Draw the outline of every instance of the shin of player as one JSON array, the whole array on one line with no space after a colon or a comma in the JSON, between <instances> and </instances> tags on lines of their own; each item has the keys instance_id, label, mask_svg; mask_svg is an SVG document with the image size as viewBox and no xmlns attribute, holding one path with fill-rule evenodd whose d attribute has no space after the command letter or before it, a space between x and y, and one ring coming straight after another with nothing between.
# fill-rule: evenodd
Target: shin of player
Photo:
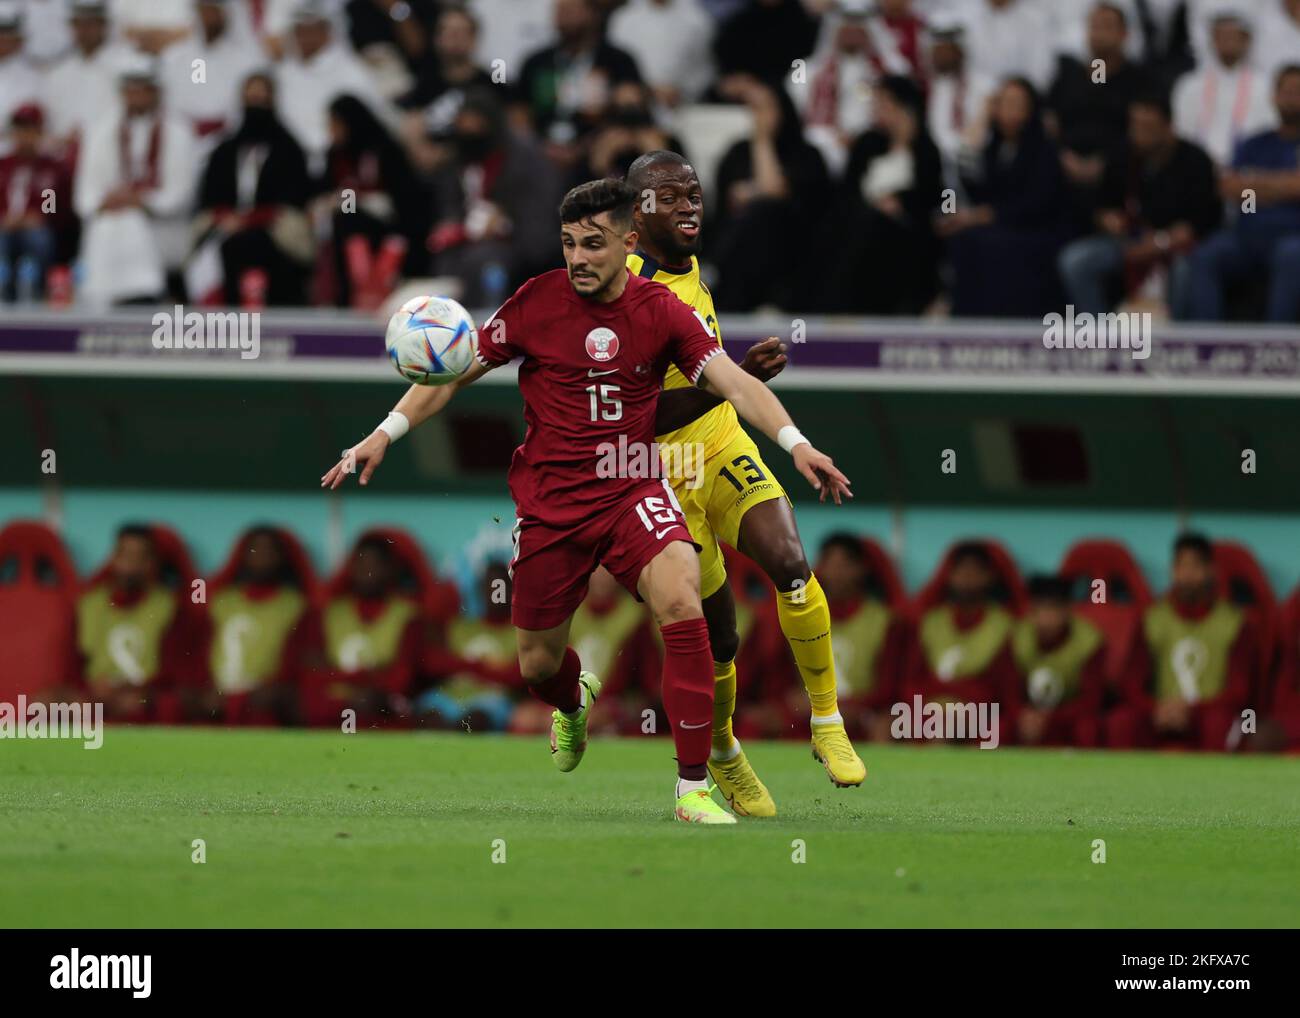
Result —
<instances>
[{"instance_id":1,"label":"shin of player","mask_svg":"<svg viewBox=\"0 0 1300 1018\"><path fill-rule=\"evenodd\" d=\"M677 798L699 790L707 790L707 767L713 719L714 676L708 630L700 603L698 559L693 545L677 541L664 549L644 569L638 587L660 628L665 650L662 678L662 695L667 719L672 728L678 767Z\"/></svg>"}]
</instances>

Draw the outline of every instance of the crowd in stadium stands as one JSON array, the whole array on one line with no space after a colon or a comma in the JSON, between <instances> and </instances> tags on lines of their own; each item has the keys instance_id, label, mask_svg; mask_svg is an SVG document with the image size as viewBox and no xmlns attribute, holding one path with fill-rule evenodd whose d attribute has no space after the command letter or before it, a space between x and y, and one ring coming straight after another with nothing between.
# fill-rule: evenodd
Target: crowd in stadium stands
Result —
<instances>
[{"instance_id":1,"label":"crowd in stadium stands","mask_svg":"<svg viewBox=\"0 0 1300 1018\"><path fill-rule=\"evenodd\" d=\"M1166 308L1177 320L1300 319L1300 0L470 0L464 5L417 0L0 0L0 298L100 305L175 299L250 307L309 304L375 308L400 278L454 278L468 306L493 306L526 277L559 264L554 208L567 186L624 170L635 155L660 147L681 149L701 166L708 214L703 261L720 311L1041 316L1071 302L1081 309Z\"/></svg>"},{"instance_id":2,"label":"crowd in stadium stands","mask_svg":"<svg viewBox=\"0 0 1300 1018\"><path fill-rule=\"evenodd\" d=\"M433 572L411 537L389 528L362 533L335 576L321 583L297 538L282 528L256 525L241 535L216 575L199 578L182 539L166 526L125 525L103 567L79 582L60 539L43 524L16 522L0 531L0 634L6 658L0 699L104 702L108 718L121 722L342 726L351 717L358 728L430 728L530 732L546 730L550 710L527 695L517 669L506 564L489 559L469 596ZM1186 533L1174 543L1168 593L1155 597L1127 549L1113 541L1082 541L1068 552L1056 573L1022 578L1010 555L996 542L972 538L951 547L921 590L906 595L889 556L874 541L841 532L824 540L814 568L830 604L840 707L854 739L890 740L896 703L999 704L1001 744L1246 751L1300 748L1300 589L1281 605L1246 547ZM571 644L605 685L592 722L598 732L661 732L660 646L646 610L601 569L573 621ZM806 730L808 702L777 621L773 589L759 570L737 556L729 563L740 637L736 729L742 737L795 737Z\"/></svg>"}]
</instances>

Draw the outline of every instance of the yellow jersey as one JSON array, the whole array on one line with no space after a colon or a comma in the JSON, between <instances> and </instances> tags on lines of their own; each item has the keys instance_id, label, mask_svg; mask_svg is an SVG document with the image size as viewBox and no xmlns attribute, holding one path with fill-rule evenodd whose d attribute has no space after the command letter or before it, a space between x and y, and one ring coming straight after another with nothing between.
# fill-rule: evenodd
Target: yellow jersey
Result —
<instances>
[{"instance_id":1,"label":"yellow jersey","mask_svg":"<svg viewBox=\"0 0 1300 1018\"><path fill-rule=\"evenodd\" d=\"M681 300L695 310L707 329L721 345L721 335L711 294L700 275L698 260L692 255L689 269L673 269L665 267L639 250L627 257L627 267L632 273L664 284ZM702 416L669 434L656 436L662 445L699 443L703 446L705 461L726 448L742 430L734 407L727 401ZM665 389L686 387L692 385L674 365L670 364L664 382Z\"/></svg>"}]
</instances>

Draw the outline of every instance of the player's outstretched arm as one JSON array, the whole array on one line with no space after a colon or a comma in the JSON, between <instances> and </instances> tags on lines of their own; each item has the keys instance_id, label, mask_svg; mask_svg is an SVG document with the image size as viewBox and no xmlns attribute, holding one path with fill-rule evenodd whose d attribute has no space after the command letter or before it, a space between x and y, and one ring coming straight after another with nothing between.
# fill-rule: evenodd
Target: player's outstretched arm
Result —
<instances>
[{"instance_id":1,"label":"player's outstretched arm","mask_svg":"<svg viewBox=\"0 0 1300 1018\"><path fill-rule=\"evenodd\" d=\"M348 474L360 471L359 484L366 485L393 441L438 413L449 403L455 392L483 376L490 369L475 359L467 371L453 382L440 386L412 385L383 422L362 441L345 452L342 458L321 479L321 487L333 490L343 483Z\"/></svg>"},{"instance_id":2,"label":"player's outstretched arm","mask_svg":"<svg viewBox=\"0 0 1300 1018\"><path fill-rule=\"evenodd\" d=\"M707 413L725 401L721 396L696 387L665 389L660 395L656 410L655 435L664 435L683 427ZM776 337L769 337L747 349L741 368L765 383L780 373L787 361L785 344Z\"/></svg>"},{"instance_id":3,"label":"player's outstretched arm","mask_svg":"<svg viewBox=\"0 0 1300 1018\"><path fill-rule=\"evenodd\" d=\"M729 400L740 416L790 452L797 468L819 494L821 501L829 493L837 505L844 497L851 498L850 482L834 465L832 459L813 447L795 427L788 413L778 399L765 384L744 371L724 353L713 357L706 363L699 384Z\"/></svg>"}]
</instances>

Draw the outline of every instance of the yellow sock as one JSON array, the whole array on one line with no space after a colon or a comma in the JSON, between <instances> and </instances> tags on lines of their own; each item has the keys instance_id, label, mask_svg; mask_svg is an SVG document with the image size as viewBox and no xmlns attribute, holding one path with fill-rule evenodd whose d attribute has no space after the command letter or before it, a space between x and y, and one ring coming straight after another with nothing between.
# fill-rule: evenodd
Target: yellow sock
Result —
<instances>
[{"instance_id":1,"label":"yellow sock","mask_svg":"<svg viewBox=\"0 0 1300 1018\"><path fill-rule=\"evenodd\" d=\"M781 628L790 646L810 700L814 717L832 716L838 712L837 681L832 652L829 607L825 596L815 576L810 574L807 584L788 592L778 592L778 615Z\"/></svg>"},{"instance_id":2,"label":"yellow sock","mask_svg":"<svg viewBox=\"0 0 1300 1018\"><path fill-rule=\"evenodd\" d=\"M732 718L736 698L737 674L734 660L724 662L714 661L715 692L714 697L714 717L712 731L712 748L720 753L728 752L733 746Z\"/></svg>"}]
</instances>

